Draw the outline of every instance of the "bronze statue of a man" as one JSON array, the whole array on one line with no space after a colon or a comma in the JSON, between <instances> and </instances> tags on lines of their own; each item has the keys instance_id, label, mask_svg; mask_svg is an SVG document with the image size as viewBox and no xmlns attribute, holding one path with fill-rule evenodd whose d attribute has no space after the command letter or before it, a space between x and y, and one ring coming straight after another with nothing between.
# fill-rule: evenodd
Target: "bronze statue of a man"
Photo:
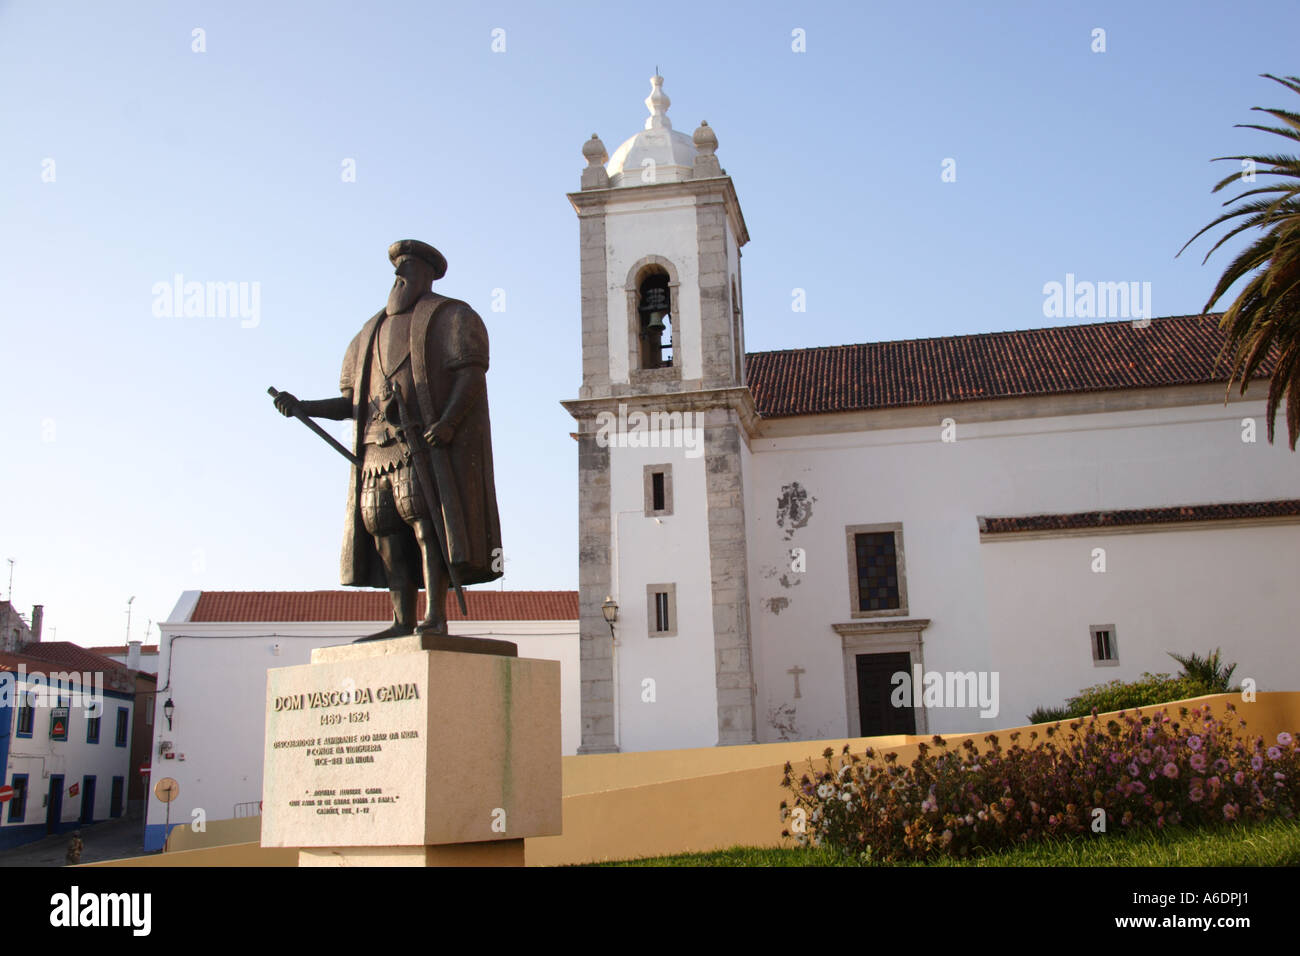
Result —
<instances>
[{"instance_id":1,"label":"bronze statue of a man","mask_svg":"<svg viewBox=\"0 0 1300 956\"><path fill-rule=\"evenodd\" d=\"M501 538L495 491L487 394L488 338L482 318L464 302L433 293L430 286L446 273L447 261L434 247L416 240L402 240L387 250L397 274L385 308L366 322L347 349L340 377L341 397L303 402L286 392L278 393L274 404L282 414L355 421L354 457L341 562L342 585L390 589L393 607L393 626L364 640L428 633L445 635L447 590L502 577ZM427 612L417 623L417 594L422 584L426 588Z\"/></svg>"}]
</instances>

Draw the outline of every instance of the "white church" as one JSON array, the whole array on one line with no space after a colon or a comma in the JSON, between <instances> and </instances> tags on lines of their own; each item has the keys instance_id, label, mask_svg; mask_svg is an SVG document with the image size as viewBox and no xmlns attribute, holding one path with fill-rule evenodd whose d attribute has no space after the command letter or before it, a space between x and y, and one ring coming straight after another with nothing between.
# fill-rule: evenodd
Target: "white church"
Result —
<instances>
[{"instance_id":1,"label":"white church","mask_svg":"<svg viewBox=\"0 0 1300 956\"><path fill-rule=\"evenodd\" d=\"M560 661L563 753L609 753L895 733L968 731L1020 725L1034 707L1058 705L1089 684L1177 669L1167 652L1204 654L1217 647L1263 690L1300 690L1300 657L1293 648L1300 614L1300 456L1265 441L1263 387L1225 405L1216 319L1196 316L746 354L740 254L749 237L733 182L717 163L715 132L703 123L690 137L671 128L661 77L653 78L646 126L609 157L598 138L587 141L580 190L568 195L579 217L583 378L578 398L563 403L579 425L579 592L468 591L468 615L448 606L451 633L514 640L523 656ZM152 778L175 782L175 802L150 801L145 845L152 850L200 807L216 818L259 814L267 669L308 661L311 650L373 632L391 613L386 593L348 589L310 592L185 592L160 630Z\"/></svg>"},{"instance_id":2,"label":"white church","mask_svg":"<svg viewBox=\"0 0 1300 956\"><path fill-rule=\"evenodd\" d=\"M1179 669L1168 653L1222 651L1261 690L1300 690L1300 657L1293 648L1300 614L1300 456L1265 440L1263 382L1225 404L1225 371L1214 366L1223 339L1214 317L1190 316L746 354L741 252L749 237L735 185L719 164L715 131L703 123L689 136L672 128L662 77L655 76L644 127L610 155L596 135L585 144L581 189L569 195L580 230L582 384L577 398L563 403L578 424L580 513L579 604L582 754L884 734L970 731L1022 724L1034 707L1058 705L1087 685Z\"/></svg>"}]
</instances>

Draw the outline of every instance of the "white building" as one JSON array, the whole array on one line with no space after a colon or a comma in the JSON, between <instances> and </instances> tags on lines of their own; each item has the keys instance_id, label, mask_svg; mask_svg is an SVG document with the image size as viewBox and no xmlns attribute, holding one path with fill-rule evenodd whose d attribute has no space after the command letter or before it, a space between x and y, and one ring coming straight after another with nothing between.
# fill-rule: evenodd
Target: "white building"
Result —
<instances>
[{"instance_id":1,"label":"white building","mask_svg":"<svg viewBox=\"0 0 1300 956\"><path fill-rule=\"evenodd\" d=\"M132 641L122 645L95 646L89 649L134 670L149 674L157 674L158 645L144 645L142 641Z\"/></svg>"},{"instance_id":2,"label":"white building","mask_svg":"<svg viewBox=\"0 0 1300 956\"><path fill-rule=\"evenodd\" d=\"M579 218L583 377L578 399L563 403L579 424L582 752L630 751L893 732L968 731L1022 723L1036 705L1059 705L1086 685L1179 668L1167 653L1222 651L1264 690L1300 689L1300 659L1293 650L1300 595L1293 583L1300 546L1300 456L1264 440L1264 383L1225 404L1224 372L1214 364L1222 339L1214 317L1189 316L895 342L745 354L740 258L749 237L733 181L717 163L715 131L703 123L690 138L672 129L660 77L653 78L645 127L609 157L598 137L585 143L581 189L568 196ZM945 682L945 696L901 702L898 674L934 673ZM609 598L618 608L615 641L601 611Z\"/></svg>"},{"instance_id":3,"label":"white building","mask_svg":"<svg viewBox=\"0 0 1300 956\"><path fill-rule=\"evenodd\" d=\"M123 815L130 776L134 675L115 663L63 641L53 645L27 645L32 653L0 653L0 765L3 785L12 788L12 798L0 805L0 848L7 848ZM58 662L44 658L47 650Z\"/></svg>"},{"instance_id":4,"label":"white building","mask_svg":"<svg viewBox=\"0 0 1300 956\"><path fill-rule=\"evenodd\" d=\"M306 592L185 592L161 628L151 781L169 778L177 783L175 799L166 804L154 797L149 800L145 848L161 849L171 826L192 824L201 809L203 818L215 820L261 813L267 669L310 663L311 649L345 643L379 630L393 618L388 592L350 589ZM562 742L566 754L576 753L580 740L577 596L573 591L505 591L466 589L467 616L451 601L448 605L448 629L451 634L504 639L518 644L519 656L560 661L561 668Z\"/></svg>"}]
</instances>

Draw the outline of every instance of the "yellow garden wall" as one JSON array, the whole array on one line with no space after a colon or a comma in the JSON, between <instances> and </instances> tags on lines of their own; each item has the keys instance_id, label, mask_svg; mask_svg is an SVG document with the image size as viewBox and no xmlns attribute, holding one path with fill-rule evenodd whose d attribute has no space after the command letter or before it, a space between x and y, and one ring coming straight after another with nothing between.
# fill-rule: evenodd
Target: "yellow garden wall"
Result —
<instances>
[{"instance_id":1,"label":"yellow garden wall","mask_svg":"<svg viewBox=\"0 0 1300 956\"><path fill-rule=\"evenodd\" d=\"M770 846L782 844L779 804L789 793L780 787L785 761L803 768L810 756L817 768L827 746L838 753L847 742L856 754L869 746L898 753L900 762L911 762L923 736L895 736L601 755L564 757L563 835L526 840L527 865L547 865L636 858L724 848L735 845ZM182 827L173 832L167 854L123 860L100 865L296 865L296 851L262 850L257 844L261 818L209 822L206 833L195 834ZM1250 733L1273 739L1279 731L1300 732L1300 692L1259 693L1255 702L1244 703L1237 694L1216 695L1142 709L1145 713L1197 703L1222 715L1225 703L1234 702ZM985 734L994 732L1005 746L1012 731L1044 730L1041 725L945 736L954 748L968 738L983 748Z\"/></svg>"}]
</instances>

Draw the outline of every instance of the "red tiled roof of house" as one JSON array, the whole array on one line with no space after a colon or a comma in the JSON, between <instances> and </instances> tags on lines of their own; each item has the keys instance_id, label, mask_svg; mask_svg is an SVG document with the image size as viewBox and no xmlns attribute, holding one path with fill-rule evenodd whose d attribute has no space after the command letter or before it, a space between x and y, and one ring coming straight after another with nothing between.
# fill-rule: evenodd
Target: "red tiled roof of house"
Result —
<instances>
[{"instance_id":1,"label":"red tiled roof of house","mask_svg":"<svg viewBox=\"0 0 1300 956\"><path fill-rule=\"evenodd\" d=\"M64 668L81 671L118 671L129 674L129 669L122 663L71 642L61 641L41 642L24 644L20 655Z\"/></svg>"},{"instance_id":2,"label":"red tiled roof of house","mask_svg":"<svg viewBox=\"0 0 1300 956\"><path fill-rule=\"evenodd\" d=\"M1214 365L1226 337L1218 328L1218 314L1153 318L1148 326L1137 328L1130 320L1063 327L753 353L746 356L748 384L761 417L776 417L938 404L1013 397L1226 382L1228 364ZM1271 374L1273 358L1268 359L1259 374Z\"/></svg>"},{"instance_id":3,"label":"red tiled roof of house","mask_svg":"<svg viewBox=\"0 0 1300 956\"><path fill-rule=\"evenodd\" d=\"M111 689L129 692L134 689L134 672L122 664L70 642L39 642L25 644L18 654L0 653L0 670L17 671L20 664L25 666L28 673L39 673L47 675L51 672L103 673L105 685Z\"/></svg>"},{"instance_id":4,"label":"red tiled roof of house","mask_svg":"<svg viewBox=\"0 0 1300 956\"><path fill-rule=\"evenodd\" d=\"M1300 516L1300 499L1103 511L1011 517L978 517L980 532L986 534L1078 529L1101 529L1126 526L1224 520L1263 519Z\"/></svg>"},{"instance_id":5,"label":"red tiled roof of house","mask_svg":"<svg viewBox=\"0 0 1300 956\"><path fill-rule=\"evenodd\" d=\"M388 591L326 590L322 591L204 591L200 595L189 620L195 622L261 622L387 621L392 619L392 607ZM465 589L468 614L462 615L453 594L448 596L447 615L449 621L560 620L578 620L578 591L501 591ZM425 602L421 593L418 614L423 617Z\"/></svg>"},{"instance_id":6,"label":"red tiled roof of house","mask_svg":"<svg viewBox=\"0 0 1300 956\"><path fill-rule=\"evenodd\" d=\"M121 654L126 655L129 651L128 645L111 645L109 646L97 646L88 648L88 650L105 655ZM159 654L159 645L142 645L140 651L142 655Z\"/></svg>"},{"instance_id":7,"label":"red tiled roof of house","mask_svg":"<svg viewBox=\"0 0 1300 956\"><path fill-rule=\"evenodd\" d=\"M25 665L27 671L44 674L50 666L50 662L22 654L0 652L0 671L17 671L20 665Z\"/></svg>"}]
</instances>

